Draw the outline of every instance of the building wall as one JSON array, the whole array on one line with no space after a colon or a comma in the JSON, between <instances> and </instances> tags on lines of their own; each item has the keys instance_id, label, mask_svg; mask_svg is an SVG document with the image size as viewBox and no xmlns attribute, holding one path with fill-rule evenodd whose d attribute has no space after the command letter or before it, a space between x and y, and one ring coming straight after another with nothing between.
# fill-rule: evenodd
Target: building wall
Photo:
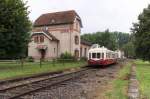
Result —
<instances>
[{"instance_id":1,"label":"building wall","mask_svg":"<svg viewBox=\"0 0 150 99\"><path fill-rule=\"evenodd\" d=\"M80 43L80 39L81 41L80 36L81 30L80 25L78 20L75 20L75 21L72 28L74 28L72 30L73 32L71 37L72 41L71 40L72 44L72 53L76 53L75 52L77 49L79 52L79 56L80 58L80 45L81 47ZM76 44L75 41L75 36L78 36L79 38L79 44Z\"/></svg>"},{"instance_id":2,"label":"building wall","mask_svg":"<svg viewBox=\"0 0 150 99\"><path fill-rule=\"evenodd\" d=\"M44 42L42 43L35 43L34 40L34 36L32 36L31 41L28 46L28 56L31 56L35 59L40 59L41 58L41 54L39 50L37 48L38 45L46 45L47 47L45 55L45 59L50 59L58 57L57 56L57 49L58 51L57 46L58 43L55 41L53 41L49 40L45 35L44 38ZM55 51L54 53L54 49L55 47Z\"/></svg>"},{"instance_id":3,"label":"building wall","mask_svg":"<svg viewBox=\"0 0 150 99\"><path fill-rule=\"evenodd\" d=\"M84 57L87 58L88 56L88 52L90 48L90 46L82 44L81 43L80 51L80 55L81 53L80 57Z\"/></svg>"}]
</instances>

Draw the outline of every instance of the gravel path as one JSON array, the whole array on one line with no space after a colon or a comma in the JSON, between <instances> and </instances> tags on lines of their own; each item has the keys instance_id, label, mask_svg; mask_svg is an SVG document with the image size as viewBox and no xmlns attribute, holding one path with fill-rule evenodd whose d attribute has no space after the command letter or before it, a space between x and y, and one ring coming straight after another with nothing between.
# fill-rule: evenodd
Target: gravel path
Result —
<instances>
[{"instance_id":1,"label":"gravel path","mask_svg":"<svg viewBox=\"0 0 150 99\"><path fill-rule=\"evenodd\" d=\"M135 64L132 64L131 69L130 79L129 83L128 94L129 99L140 99L140 98L139 95L140 97L138 86L139 88L138 84L139 85L136 75L136 68Z\"/></svg>"},{"instance_id":2,"label":"gravel path","mask_svg":"<svg viewBox=\"0 0 150 99\"><path fill-rule=\"evenodd\" d=\"M29 95L20 98L23 99L103 99L101 94L103 94L106 89L106 87L110 81L112 81L115 77L117 73L120 69L120 65L113 65L106 68L91 68L90 72L78 78L76 78L70 81L68 81L59 85L48 88L44 89L46 90L42 90L39 92L33 93Z\"/></svg>"}]
</instances>

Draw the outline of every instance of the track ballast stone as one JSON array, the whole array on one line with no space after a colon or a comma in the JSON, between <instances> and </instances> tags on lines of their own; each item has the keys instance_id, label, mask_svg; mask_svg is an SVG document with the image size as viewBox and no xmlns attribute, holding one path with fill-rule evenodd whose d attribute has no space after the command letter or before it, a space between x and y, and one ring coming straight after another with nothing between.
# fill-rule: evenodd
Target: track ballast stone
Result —
<instances>
[{"instance_id":1,"label":"track ballast stone","mask_svg":"<svg viewBox=\"0 0 150 99\"><path fill-rule=\"evenodd\" d=\"M121 68L117 65L113 65L106 68L92 68L89 72L84 75L62 83L56 86L50 87L45 89L38 92L32 93L32 94L21 97L21 99L100 99L96 97L100 94L106 89L105 86L107 86L109 82L111 82L113 80L117 73L120 69ZM102 99L103 99L103 97L99 98Z\"/></svg>"}]
</instances>

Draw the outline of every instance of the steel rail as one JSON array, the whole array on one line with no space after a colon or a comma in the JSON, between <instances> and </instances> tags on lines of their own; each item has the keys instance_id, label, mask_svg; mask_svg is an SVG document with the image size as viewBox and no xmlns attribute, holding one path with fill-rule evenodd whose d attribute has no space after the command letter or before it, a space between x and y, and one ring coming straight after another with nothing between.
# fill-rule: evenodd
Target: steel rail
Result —
<instances>
[{"instance_id":1,"label":"steel rail","mask_svg":"<svg viewBox=\"0 0 150 99\"><path fill-rule=\"evenodd\" d=\"M73 72L65 74L59 75L52 77L47 78L37 81L30 82L25 84L14 86L9 88L1 89L0 91L0 95L3 96L3 95L8 97L4 98L7 99L15 99L28 94L38 91L42 89L44 89L48 87L54 86L66 81L70 80L83 74L84 74L85 71L89 70L89 68L86 68Z\"/></svg>"}]
</instances>

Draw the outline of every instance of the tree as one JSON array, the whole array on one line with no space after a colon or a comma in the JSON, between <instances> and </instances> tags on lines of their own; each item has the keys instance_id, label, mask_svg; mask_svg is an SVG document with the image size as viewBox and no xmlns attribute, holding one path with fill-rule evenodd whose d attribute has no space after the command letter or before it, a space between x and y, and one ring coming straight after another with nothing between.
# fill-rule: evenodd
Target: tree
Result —
<instances>
[{"instance_id":1,"label":"tree","mask_svg":"<svg viewBox=\"0 0 150 99\"><path fill-rule=\"evenodd\" d=\"M111 32L107 29L106 31L102 32L98 32L90 34L85 34L81 36L81 40L82 39L86 40L95 44L96 43L102 46L104 46L112 50L120 49L124 46L123 45L128 43L130 38L130 35L128 33L116 32Z\"/></svg>"},{"instance_id":2,"label":"tree","mask_svg":"<svg viewBox=\"0 0 150 99\"><path fill-rule=\"evenodd\" d=\"M135 56L135 48L133 42L129 42L123 46L122 49L124 52L126 57L130 58L134 58Z\"/></svg>"},{"instance_id":3,"label":"tree","mask_svg":"<svg viewBox=\"0 0 150 99\"><path fill-rule=\"evenodd\" d=\"M135 37L135 43L134 41L135 47L136 56L139 58L141 58L141 59L150 61L150 4L147 9L146 7L141 14L140 14L138 18L139 22L133 24L133 28L131 29Z\"/></svg>"},{"instance_id":4,"label":"tree","mask_svg":"<svg viewBox=\"0 0 150 99\"><path fill-rule=\"evenodd\" d=\"M118 32L114 32L114 34L117 40L118 46L117 46L120 50L123 46L123 45L127 44L129 42L130 38L131 35L127 33Z\"/></svg>"},{"instance_id":5,"label":"tree","mask_svg":"<svg viewBox=\"0 0 150 99\"><path fill-rule=\"evenodd\" d=\"M26 3L25 3L21 0L0 0L0 59L11 59L18 58L24 56L26 51L29 39L29 32L31 29L31 22L30 22L28 17L29 11L27 11Z\"/></svg>"},{"instance_id":6,"label":"tree","mask_svg":"<svg viewBox=\"0 0 150 99\"><path fill-rule=\"evenodd\" d=\"M115 36L111 33L110 33L108 29L103 33L101 35L101 44L99 45L107 47L108 49L115 50L117 49L117 44Z\"/></svg>"}]
</instances>

